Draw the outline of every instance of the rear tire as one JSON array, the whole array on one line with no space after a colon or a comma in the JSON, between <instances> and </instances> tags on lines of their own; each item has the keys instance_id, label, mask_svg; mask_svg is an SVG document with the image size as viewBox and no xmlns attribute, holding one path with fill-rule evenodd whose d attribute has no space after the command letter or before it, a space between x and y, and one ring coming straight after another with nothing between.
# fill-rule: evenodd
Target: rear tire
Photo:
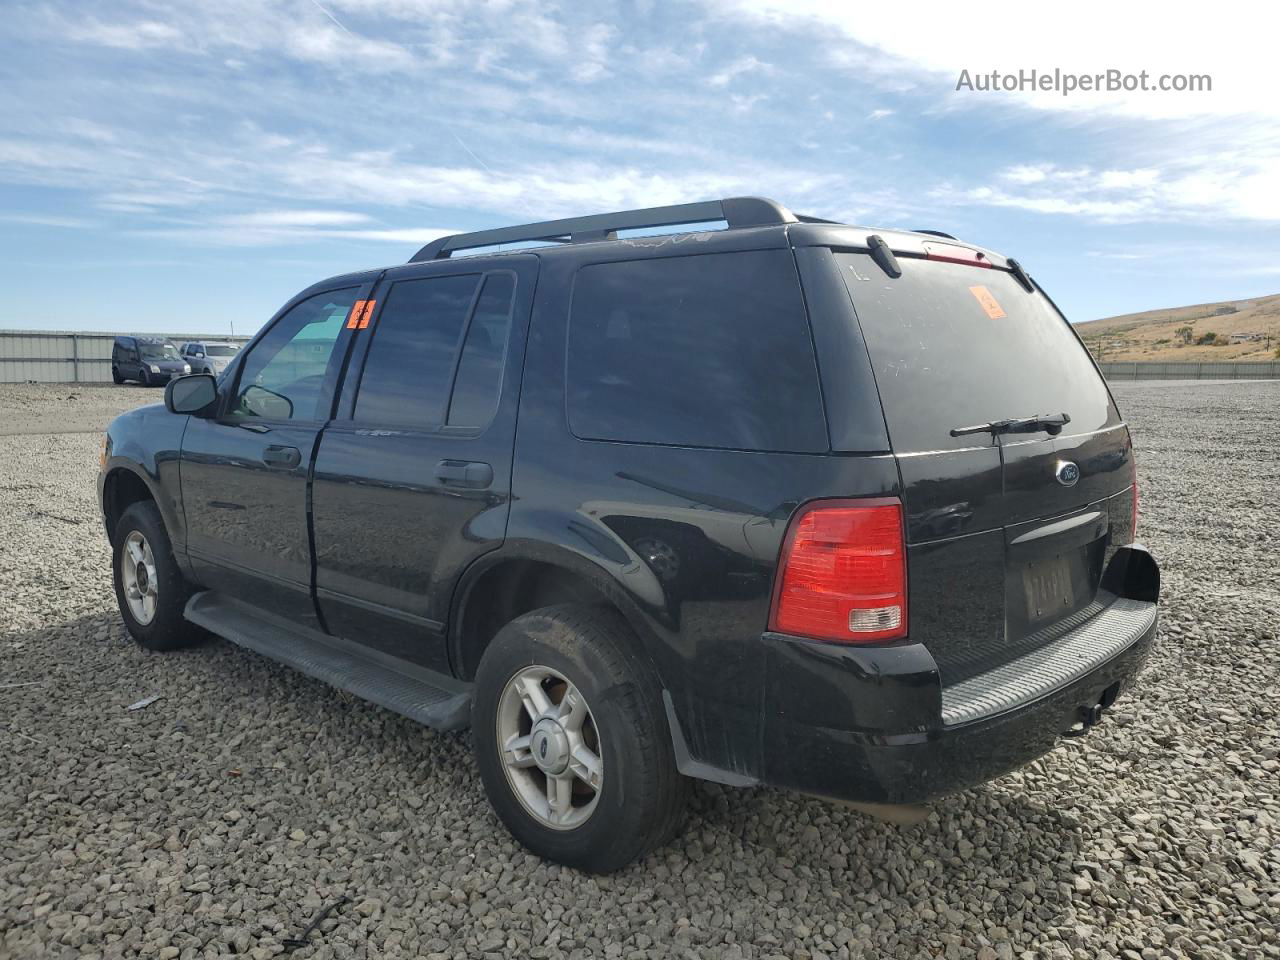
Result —
<instances>
[{"instance_id":1,"label":"rear tire","mask_svg":"<svg viewBox=\"0 0 1280 960\"><path fill-rule=\"evenodd\" d=\"M112 379L115 384L119 385L124 383L124 378L120 374L117 368L112 367Z\"/></svg>"},{"instance_id":2,"label":"rear tire","mask_svg":"<svg viewBox=\"0 0 1280 960\"><path fill-rule=\"evenodd\" d=\"M544 608L521 616L504 627L487 647L477 672L471 718L477 762L491 805L513 836L531 852L564 865L596 873L613 872L673 838L683 819L689 783L677 770L657 676L639 651L639 641L617 613L602 607L568 604ZM567 801L557 802L553 779L571 782Z\"/></svg>"},{"instance_id":3,"label":"rear tire","mask_svg":"<svg viewBox=\"0 0 1280 960\"><path fill-rule=\"evenodd\" d=\"M136 641L147 649L161 651L188 646L204 638L203 631L183 618L183 610L193 591L179 570L159 510L152 501L142 501L128 507L117 524L112 537L113 551L113 577L119 608L127 629Z\"/></svg>"}]
</instances>

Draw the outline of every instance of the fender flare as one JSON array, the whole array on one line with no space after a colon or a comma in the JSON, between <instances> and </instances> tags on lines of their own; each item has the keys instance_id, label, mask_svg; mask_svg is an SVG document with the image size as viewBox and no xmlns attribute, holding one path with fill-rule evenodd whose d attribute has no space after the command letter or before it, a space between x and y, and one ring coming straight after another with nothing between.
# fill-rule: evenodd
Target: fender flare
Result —
<instances>
[{"instance_id":1,"label":"fender flare","mask_svg":"<svg viewBox=\"0 0 1280 960\"><path fill-rule=\"evenodd\" d=\"M561 569L582 579L605 597L620 613L639 638L646 657L658 673L660 682L666 687L667 682L660 652L665 643L659 634L662 622L669 618L667 598L660 582L644 564L633 558L623 565L602 554L548 545L544 542L517 539L507 541L500 547L476 559L463 571L454 589L450 607L446 642L450 663L462 663L461 643L464 629L464 613L476 584L492 569L511 561L530 561ZM623 571L633 590L623 585L616 571L620 566Z\"/></svg>"}]
</instances>

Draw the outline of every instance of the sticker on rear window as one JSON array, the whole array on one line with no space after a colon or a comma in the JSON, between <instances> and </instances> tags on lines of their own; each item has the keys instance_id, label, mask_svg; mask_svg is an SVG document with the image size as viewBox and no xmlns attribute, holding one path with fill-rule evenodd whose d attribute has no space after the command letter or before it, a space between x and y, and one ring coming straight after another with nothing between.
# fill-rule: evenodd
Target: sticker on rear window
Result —
<instances>
[{"instance_id":1,"label":"sticker on rear window","mask_svg":"<svg viewBox=\"0 0 1280 960\"><path fill-rule=\"evenodd\" d=\"M969 290L991 319L998 319L1006 317L1006 313L995 298L985 286L981 285L970 286Z\"/></svg>"}]
</instances>

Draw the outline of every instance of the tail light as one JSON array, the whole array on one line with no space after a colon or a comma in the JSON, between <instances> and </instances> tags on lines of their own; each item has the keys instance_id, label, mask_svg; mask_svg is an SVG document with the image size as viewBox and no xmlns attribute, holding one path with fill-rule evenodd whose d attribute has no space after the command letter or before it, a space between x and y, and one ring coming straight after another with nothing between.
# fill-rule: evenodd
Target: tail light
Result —
<instances>
[{"instance_id":1,"label":"tail light","mask_svg":"<svg viewBox=\"0 0 1280 960\"><path fill-rule=\"evenodd\" d=\"M896 499L816 501L801 508L791 522L784 541L768 627L777 632L845 643L865 643L897 639L907 636L906 559L902 504Z\"/></svg>"}]
</instances>

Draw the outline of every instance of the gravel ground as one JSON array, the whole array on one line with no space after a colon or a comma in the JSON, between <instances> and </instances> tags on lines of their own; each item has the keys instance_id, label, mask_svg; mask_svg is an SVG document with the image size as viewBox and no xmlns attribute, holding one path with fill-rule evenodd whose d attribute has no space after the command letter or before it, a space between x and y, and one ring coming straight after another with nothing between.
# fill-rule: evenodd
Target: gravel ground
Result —
<instances>
[{"instance_id":1,"label":"gravel ground","mask_svg":"<svg viewBox=\"0 0 1280 960\"><path fill-rule=\"evenodd\" d=\"M1162 639L1140 685L1117 704L1101 727L1018 773L940 804L923 825L897 828L820 801L770 790L697 789L686 832L673 845L609 879L584 876L540 862L515 846L487 808L469 752L469 736L436 734L218 640L180 654L149 654L126 640L113 607L106 547L94 498L98 433L0 436L0 666L0 957L274 957L324 903L349 897L295 957L867 957L1280 958L1280 743L1276 543L1280 535L1280 383L1118 384L1119 400L1134 425L1143 481L1141 535L1165 565ZM138 388L0 388L0 422L66 423L43 408L64 402L95 429L109 412L158 395ZM164 698L134 713L124 707L154 693Z\"/></svg>"}]
</instances>

